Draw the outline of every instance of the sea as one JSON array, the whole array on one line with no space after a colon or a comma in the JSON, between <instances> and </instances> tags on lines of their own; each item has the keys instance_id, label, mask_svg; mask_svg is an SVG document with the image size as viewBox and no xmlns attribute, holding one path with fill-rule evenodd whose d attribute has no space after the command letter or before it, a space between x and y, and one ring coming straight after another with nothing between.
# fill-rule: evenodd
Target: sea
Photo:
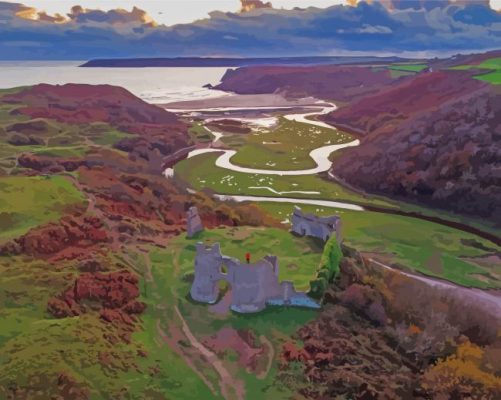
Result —
<instances>
[{"instance_id":1,"label":"sea","mask_svg":"<svg viewBox=\"0 0 501 400\"><path fill-rule=\"evenodd\" d=\"M85 61L0 61L0 89L5 89L42 83L55 84L77 83L92 84L107 84L124 87L135 95L150 103L161 104L187 100L199 100L223 96L226 93L202 87L208 84L218 84L228 68L224 67L189 67L123 68L85 68L79 67Z\"/></svg>"}]
</instances>

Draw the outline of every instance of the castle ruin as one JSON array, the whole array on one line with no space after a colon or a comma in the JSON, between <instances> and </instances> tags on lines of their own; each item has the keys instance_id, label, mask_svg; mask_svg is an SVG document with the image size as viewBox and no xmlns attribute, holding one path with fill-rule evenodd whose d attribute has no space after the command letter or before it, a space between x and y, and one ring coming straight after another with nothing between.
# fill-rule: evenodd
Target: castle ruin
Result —
<instances>
[{"instance_id":1,"label":"castle ruin","mask_svg":"<svg viewBox=\"0 0 501 400\"><path fill-rule=\"evenodd\" d=\"M268 305L286 305L319 308L319 305L304 293L296 291L292 282L288 281L278 282L279 268L277 256L267 256L255 263L243 264L238 260L221 254L219 243L207 247L202 243L198 243L196 247L195 270L195 275L190 294L195 301L211 304L216 303L219 297L218 282L225 281L229 283L232 291L231 310L241 313L253 313L261 311Z\"/></svg>"},{"instance_id":2,"label":"castle ruin","mask_svg":"<svg viewBox=\"0 0 501 400\"><path fill-rule=\"evenodd\" d=\"M194 206L193 206L188 209L186 216L187 220L187 224L186 228L187 232L187 236L188 238L192 238L195 234L204 230L204 227L198 212L198 209Z\"/></svg>"},{"instance_id":3,"label":"castle ruin","mask_svg":"<svg viewBox=\"0 0 501 400\"><path fill-rule=\"evenodd\" d=\"M293 212L291 221L292 225L291 231L301 236L310 236L318 238L326 242L332 235L335 235L339 244L341 241L341 218L338 216L329 216L325 217L317 216L313 214L303 213L301 209L296 206Z\"/></svg>"}]
</instances>

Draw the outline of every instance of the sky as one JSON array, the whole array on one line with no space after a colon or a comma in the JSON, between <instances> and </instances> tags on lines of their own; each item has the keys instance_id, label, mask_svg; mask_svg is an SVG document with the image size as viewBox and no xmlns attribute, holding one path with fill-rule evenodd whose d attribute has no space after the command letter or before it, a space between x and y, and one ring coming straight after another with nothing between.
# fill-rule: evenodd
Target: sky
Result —
<instances>
[{"instance_id":1,"label":"sky","mask_svg":"<svg viewBox=\"0 0 501 400\"><path fill-rule=\"evenodd\" d=\"M145 10L156 22L171 25L179 23L188 23L198 19L206 18L209 12L216 10L223 11L230 11L234 12L240 9L240 0L148 0L144 1L136 0L25 0L7 0L8 2L17 3L22 3L46 11L51 14L56 13L64 14L69 11L73 5L79 5L85 8L94 8L105 10L116 8L124 8L129 10L134 6ZM313 6L325 8L332 5L345 3L345 0L275 0L271 2L275 8L288 8Z\"/></svg>"},{"instance_id":2,"label":"sky","mask_svg":"<svg viewBox=\"0 0 501 400\"><path fill-rule=\"evenodd\" d=\"M143 1L137 0L23 0L6 0L15 3L22 3L28 6L32 6L45 11L51 14L56 13L66 14L73 5L80 5L86 8L95 8L105 10L119 7L130 10L134 5L148 12L153 19L159 23L170 25L181 23L187 23L207 17L208 13L215 10L226 11L237 11L240 7L240 0L147 0ZM315 6L323 8L338 4L344 4L347 0L270 0L275 8L287 8ZM491 7L495 9L501 9L501 0L491 0Z\"/></svg>"}]
</instances>

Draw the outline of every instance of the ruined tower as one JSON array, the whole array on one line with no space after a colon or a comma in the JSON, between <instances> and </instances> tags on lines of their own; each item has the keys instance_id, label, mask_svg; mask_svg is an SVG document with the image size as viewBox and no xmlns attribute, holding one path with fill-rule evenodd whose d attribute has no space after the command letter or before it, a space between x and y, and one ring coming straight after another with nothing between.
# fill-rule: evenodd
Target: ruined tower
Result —
<instances>
[{"instance_id":1,"label":"ruined tower","mask_svg":"<svg viewBox=\"0 0 501 400\"><path fill-rule=\"evenodd\" d=\"M279 266L277 256L267 256L257 262L248 264L233 258L222 255L218 243L208 247L199 242L196 247L195 270L195 275L190 294L194 300L205 303L212 304L216 302L219 294L218 287L218 282L222 280L230 283L232 293L231 310L241 313L252 313L262 311L268 304L279 305L295 305L318 308L316 304L303 293L296 291L292 282L286 281L279 283Z\"/></svg>"},{"instance_id":2,"label":"ruined tower","mask_svg":"<svg viewBox=\"0 0 501 400\"><path fill-rule=\"evenodd\" d=\"M198 210L195 206L191 206L193 207L190 207L186 214L187 222L186 231L187 229L187 237L189 238L193 237L196 233L203 231L204 227L198 212Z\"/></svg>"},{"instance_id":3,"label":"ruined tower","mask_svg":"<svg viewBox=\"0 0 501 400\"><path fill-rule=\"evenodd\" d=\"M291 231L302 236L310 236L318 238L326 242L333 234L337 236L336 237L339 244L342 240L341 233L341 218L338 216L333 216L321 217L313 214L303 213L301 209L297 205L294 209L291 220L292 224Z\"/></svg>"}]
</instances>

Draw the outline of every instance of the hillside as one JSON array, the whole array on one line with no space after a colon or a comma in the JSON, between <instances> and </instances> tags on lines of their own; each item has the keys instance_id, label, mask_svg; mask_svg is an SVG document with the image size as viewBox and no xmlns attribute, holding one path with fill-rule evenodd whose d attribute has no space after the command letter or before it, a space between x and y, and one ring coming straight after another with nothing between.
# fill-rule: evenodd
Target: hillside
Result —
<instances>
[{"instance_id":1,"label":"hillside","mask_svg":"<svg viewBox=\"0 0 501 400\"><path fill-rule=\"evenodd\" d=\"M383 68L379 69L366 66L342 66L331 65L327 66L280 67L272 66L238 68L234 70L228 70L223 77L221 83L214 88L239 94L259 94L281 92L291 97L300 97L311 96L327 100L348 101L376 92L394 81L390 70Z\"/></svg>"},{"instance_id":2,"label":"hillside","mask_svg":"<svg viewBox=\"0 0 501 400\"><path fill-rule=\"evenodd\" d=\"M142 101L123 89L107 86L71 85L58 86L41 85L33 87L0 92L0 274L0 304L2 323L0 327L0 398L25 399L164 398L185 398L186 392L197 392L202 399L210 395L209 389L181 359L179 343L164 344L154 325L155 321L165 321L156 308L171 290L164 289L153 297L154 283L148 280L152 275L148 252L161 254L162 271L170 271L166 244L185 230L185 209L196 203L206 227L275 223L258 210L248 206L222 205L203 195L192 196L159 173L166 158L190 143L187 129L174 115ZM182 280L178 278L165 280L171 284Z\"/></svg>"},{"instance_id":3,"label":"hillside","mask_svg":"<svg viewBox=\"0 0 501 400\"><path fill-rule=\"evenodd\" d=\"M419 202L469 215L488 218L497 223L501 223L501 178L500 172L501 106L501 88L473 79L471 71L440 71L420 74L410 81L355 102L332 113L325 118L329 123L363 136L362 144L337 160L333 169L334 174L351 183L368 191Z\"/></svg>"},{"instance_id":4,"label":"hillside","mask_svg":"<svg viewBox=\"0 0 501 400\"><path fill-rule=\"evenodd\" d=\"M365 191L445 209L466 215L490 219L496 223L501 222L500 164L500 102L501 86L495 84L498 74L499 51L490 53L431 60L423 64L393 64L384 66L251 67L228 71L217 88L242 94L283 92L292 97L315 96L321 99L337 102L339 109L322 117L324 121L361 138L361 145L346 152L336 162L332 172L343 181Z\"/></svg>"}]
</instances>

